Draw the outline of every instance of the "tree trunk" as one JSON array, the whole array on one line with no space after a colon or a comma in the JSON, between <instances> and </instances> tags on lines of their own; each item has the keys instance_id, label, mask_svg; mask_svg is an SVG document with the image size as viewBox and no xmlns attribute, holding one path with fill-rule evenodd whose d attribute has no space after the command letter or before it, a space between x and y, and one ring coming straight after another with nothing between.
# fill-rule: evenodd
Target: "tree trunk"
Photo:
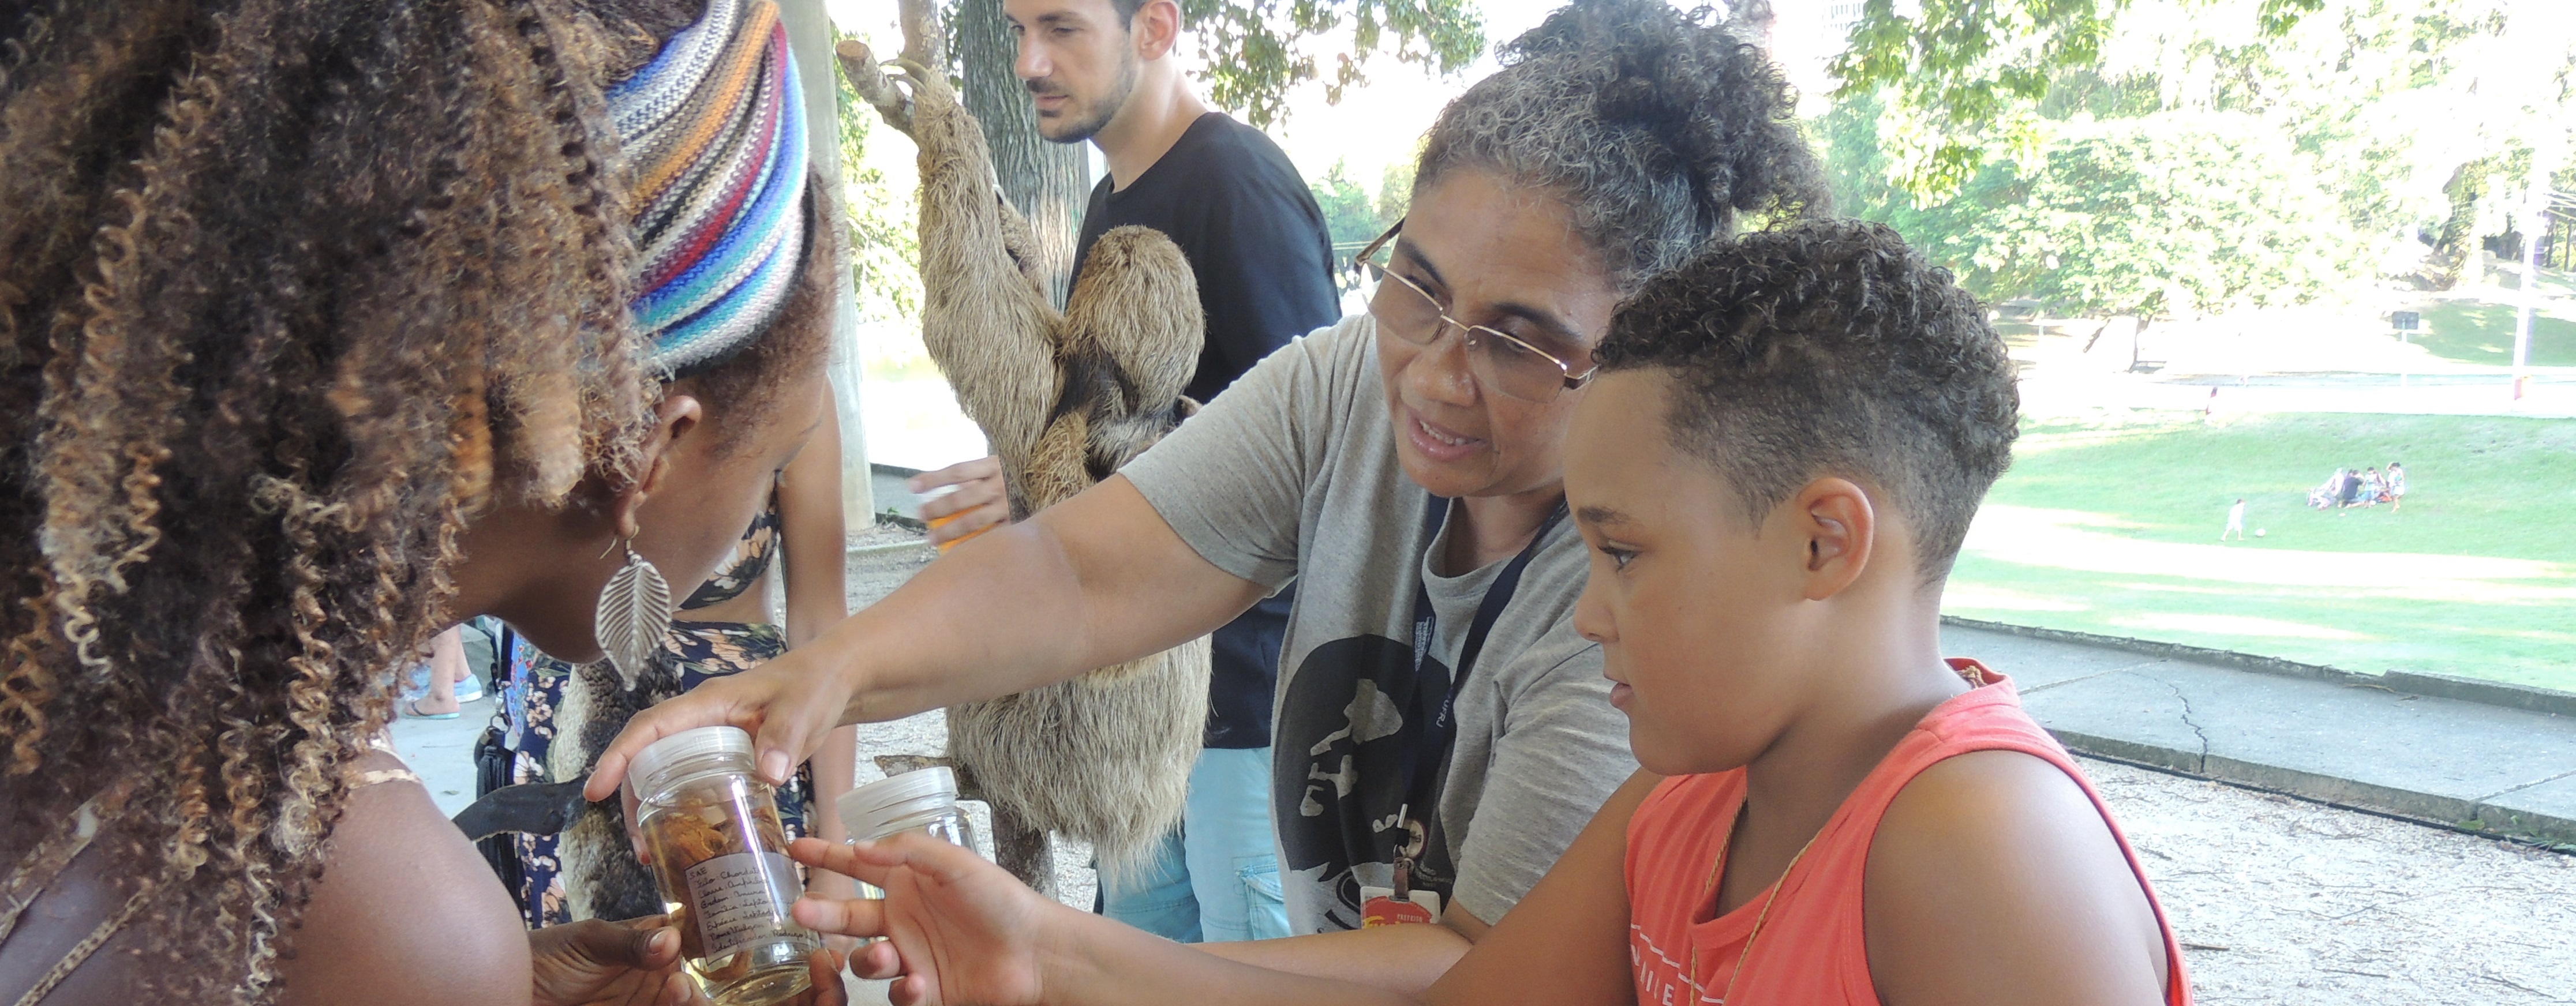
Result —
<instances>
[{"instance_id":1,"label":"tree trunk","mask_svg":"<svg viewBox=\"0 0 2576 1006\"><path fill-rule=\"evenodd\" d=\"M954 49L963 73L962 102L982 125L1002 193L1029 223L1051 279L1047 288L1054 304L1062 308L1068 295L1075 247L1090 189L1088 153L1083 144L1056 144L1040 136L1033 105L1024 84L1013 73L1017 47L1003 14L1001 0L959 0L953 19Z\"/></svg>"}]
</instances>

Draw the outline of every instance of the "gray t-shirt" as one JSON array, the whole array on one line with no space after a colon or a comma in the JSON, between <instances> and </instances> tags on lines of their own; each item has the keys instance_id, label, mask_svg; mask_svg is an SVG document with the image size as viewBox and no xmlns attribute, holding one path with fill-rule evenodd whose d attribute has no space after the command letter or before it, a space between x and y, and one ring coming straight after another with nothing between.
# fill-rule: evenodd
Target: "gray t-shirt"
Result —
<instances>
[{"instance_id":1,"label":"gray t-shirt","mask_svg":"<svg viewBox=\"0 0 2576 1006\"><path fill-rule=\"evenodd\" d=\"M1273 806L1281 847L1281 880L1293 932L1357 928L1361 885L1390 886L1419 724L1407 730L1401 697L1415 694L1414 611L1418 588L1430 596L1438 628L1421 672L1445 682L1484 593L1507 562L1448 578L1429 574L1425 491L1403 474L1377 362L1373 320L1358 314L1279 349L1122 472L1198 555L1230 573L1275 588L1295 579L1300 585L1283 642L1274 729ZM1573 630L1573 610L1587 571L1586 547L1569 521L1558 521L1544 537L1456 697L1456 731L1428 848L1414 880L1488 922L1498 921L1556 861L1611 792L1635 770L1623 716L1609 703L1599 649Z\"/></svg>"}]
</instances>

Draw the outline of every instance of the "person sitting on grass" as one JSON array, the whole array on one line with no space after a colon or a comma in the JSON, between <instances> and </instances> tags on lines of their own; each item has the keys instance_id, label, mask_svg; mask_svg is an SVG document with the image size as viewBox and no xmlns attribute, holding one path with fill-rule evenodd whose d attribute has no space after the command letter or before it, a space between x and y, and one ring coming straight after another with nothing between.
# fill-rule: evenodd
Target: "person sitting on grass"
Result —
<instances>
[{"instance_id":1,"label":"person sitting on grass","mask_svg":"<svg viewBox=\"0 0 2576 1006\"><path fill-rule=\"evenodd\" d=\"M2008 463L2018 407L2012 367L1976 302L1883 225L1843 222L1746 236L1651 282L1623 306L1596 352L1601 388L1575 408L1565 452L1568 501L1592 557L1575 624L1599 645L1642 772L1623 785L1535 889L1420 998L1431 1003L2189 1003L2180 950L2130 847L2070 756L2023 712L2011 682L1971 661L1940 658L1941 590L1980 498ZM861 975L895 977L895 1003L1403 1003L1415 998L1347 983L1269 972L1172 944L1047 900L965 850L912 834L850 847L800 840L795 857L883 887L883 900L800 901L798 921L830 932L891 937L853 960Z\"/></svg>"}]
</instances>

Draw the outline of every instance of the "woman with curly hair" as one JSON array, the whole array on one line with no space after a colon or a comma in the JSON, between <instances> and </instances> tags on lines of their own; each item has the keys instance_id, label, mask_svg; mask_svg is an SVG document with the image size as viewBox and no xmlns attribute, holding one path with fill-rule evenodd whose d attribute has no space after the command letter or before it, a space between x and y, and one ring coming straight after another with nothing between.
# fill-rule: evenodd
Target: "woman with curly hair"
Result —
<instances>
[{"instance_id":1,"label":"woman with curly hair","mask_svg":"<svg viewBox=\"0 0 2576 1006\"><path fill-rule=\"evenodd\" d=\"M683 996L674 933L600 922L524 934L499 883L381 742L405 666L439 628L492 613L553 654L598 660L602 590L614 574L696 583L715 566L822 417L821 361L837 252L820 186L809 185L796 83L773 5L759 0L59 0L0 5L0 593L0 1002L562 1002Z\"/></svg>"},{"instance_id":2,"label":"woman with curly hair","mask_svg":"<svg viewBox=\"0 0 2576 1006\"><path fill-rule=\"evenodd\" d=\"M1584 0L1563 9L1506 49L1506 67L1450 104L1426 137L1407 219L1368 251L1392 250L1368 310L1286 346L1120 473L1021 524L984 534L803 649L640 714L601 760L590 791L609 793L629 756L659 735L714 722L757 727L765 774L781 778L839 722L883 719L1030 688L1163 649L1223 624L1294 578L1299 588L1280 658L1273 763L1265 780L1282 856L1273 872L1221 863L1258 896L1283 898L1294 939L1208 944L1214 953L1271 967L1417 989L1435 979L1530 891L1634 766L1596 647L1572 627L1587 556L1563 503L1564 432L1596 369L1591 354L1622 297L1753 219L1794 217L1823 198L1781 71L1711 14L1679 12L1661 0ZM1410 916L1446 923L1362 928L1363 919Z\"/></svg>"}]
</instances>

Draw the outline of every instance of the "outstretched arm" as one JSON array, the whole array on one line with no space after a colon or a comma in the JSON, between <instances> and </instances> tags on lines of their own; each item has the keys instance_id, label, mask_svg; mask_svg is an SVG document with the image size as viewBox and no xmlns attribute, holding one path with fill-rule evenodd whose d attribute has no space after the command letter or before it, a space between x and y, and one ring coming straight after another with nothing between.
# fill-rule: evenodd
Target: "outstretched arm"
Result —
<instances>
[{"instance_id":1,"label":"outstretched arm","mask_svg":"<svg viewBox=\"0 0 2576 1006\"><path fill-rule=\"evenodd\" d=\"M889 937L851 958L852 973L871 978L897 978L888 995L896 1004L1120 1004L1142 1002L1222 1002L1244 1006L1400 1006L1411 998L1354 985L1271 972L1221 959L1047 899L967 850L913 832L883 841L839 848L801 839L790 851L807 864L851 872L887 891L884 900L801 900L794 910L798 922L823 932Z\"/></svg>"},{"instance_id":2,"label":"outstretched arm","mask_svg":"<svg viewBox=\"0 0 2576 1006\"><path fill-rule=\"evenodd\" d=\"M1234 961L1276 971L1336 979L1416 996L1429 989L1472 949L1474 941L1490 927L1454 903L1445 907L1442 925L1400 925L1280 938L1193 944L1195 949Z\"/></svg>"},{"instance_id":3,"label":"outstretched arm","mask_svg":"<svg viewBox=\"0 0 2576 1006\"><path fill-rule=\"evenodd\" d=\"M1445 976L1421 996L1331 978L1300 976L1226 960L1045 899L970 851L915 834L848 847L801 839L790 852L806 864L849 872L885 890L885 899L832 902L809 898L796 905L797 921L822 931L889 938L852 957L851 966L862 977L900 978L891 991L895 1003L1096 1004L1191 1002L1365 1006L1533 1003L1608 1006L1632 1003L1623 864L1627 821L1658 779L1640 773L1614 795L1574 847L1535 891Z\"/></svg>"},{"instance_id":4,"label":"outstretched arm","mask_svg":"<svg viewBox=\"0 0 2576 1006\"><path fill-rule=\"evenodd\" d=\"M1124 477L1115 476L1024 522L1003 526L960 545L882 601L850 617L804 646L753 670L715 680L637 715L601 757L585 791L595 800L615 792L629 759L652 741L681 730L716 724L738 725L756 734L762 775L778 782L838 724L891 719L935 708L1023 691L1171 648L1222 626L1268 592L1265 587L1222 571L1195 552Z\"/></svg>"}]
</instances>

